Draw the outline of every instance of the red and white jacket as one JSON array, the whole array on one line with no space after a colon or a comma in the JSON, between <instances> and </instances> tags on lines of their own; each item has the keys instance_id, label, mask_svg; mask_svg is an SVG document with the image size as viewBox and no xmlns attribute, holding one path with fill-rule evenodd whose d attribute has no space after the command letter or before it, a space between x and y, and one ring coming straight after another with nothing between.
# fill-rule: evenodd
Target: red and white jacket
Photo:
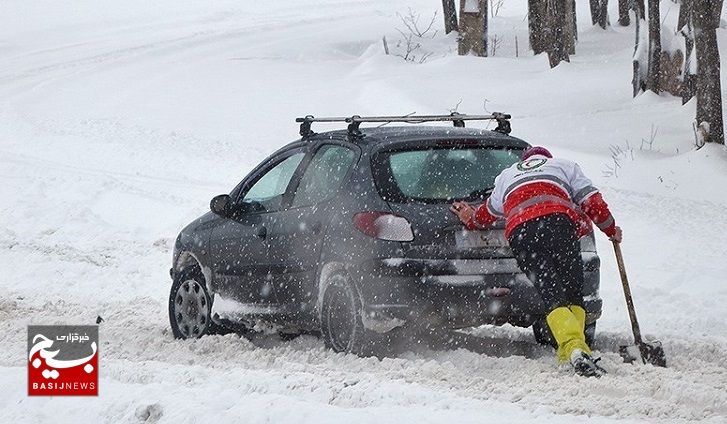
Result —
<instances>
[{"instance_id":1,"label":"red and white jacket","mask_svg":"<svg viewBox=\"0 0 727 424\"><path fill-rule=\"evenodd\" d=\"M473 217L466 225L468 229L473 230L489 225L500 219L506 219L506 238L515 227L529 220L542 216L555 213L566 213L577 225L579 238L592 232L591 221L609 237L615 234L615 221L605 201L597 190L575 162L559 158L551 158L541 155L533 155L526 160L519 162L504 170L495 180L495 187L487 202L479 207Z\"/></svg>"}]
</instances>

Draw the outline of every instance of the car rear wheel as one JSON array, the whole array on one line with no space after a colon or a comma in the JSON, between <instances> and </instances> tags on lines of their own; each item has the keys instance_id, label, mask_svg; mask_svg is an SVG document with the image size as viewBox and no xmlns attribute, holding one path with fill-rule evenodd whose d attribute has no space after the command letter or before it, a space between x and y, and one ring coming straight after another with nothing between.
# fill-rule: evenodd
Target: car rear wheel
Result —
<instances>
[{"instance_id":1,"label":"car rear wheel","mask_svg":"<svg viewBox=\"0 0 727 424\"><path fill-rule=\"evenodd\" d=\"M327 280L321 306L321 333L325 346L337 352L342 352L358 354L363 354L367 341L367 331L362 322L363 304L359 292L346 274L339 273L333 275Z\"/></svg>"},{"instance_id":2,"label":"car rear wheel","mask_svg":"<svg viewBox=\"0 0 727 424\"><path fill-rule=\"evenodd\" d=\"M183 339L198 338L206 334L213 334L217 332L219 327L211 320L212 299L206 287L204 277L198 269L188 269L178 274L172 285L169 300L169 314L172 331L175 338Z\"/></svg>"}]
</instances>

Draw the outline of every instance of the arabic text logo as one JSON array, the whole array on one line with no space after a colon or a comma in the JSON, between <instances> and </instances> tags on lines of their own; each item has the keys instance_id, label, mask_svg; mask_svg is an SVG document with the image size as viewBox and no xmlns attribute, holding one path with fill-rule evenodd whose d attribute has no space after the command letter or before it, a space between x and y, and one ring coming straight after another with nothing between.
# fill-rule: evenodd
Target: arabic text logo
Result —
<instances>
[{"instance_id":1,"label":"arabic text logo","mask_svg":"<svg viewBox=\"0 0 727 424\"><path fill-rule=\"evenodd\" d=\"M28 395L98 395L98 326L28 326Z\"/></svg>"}]
</instances>

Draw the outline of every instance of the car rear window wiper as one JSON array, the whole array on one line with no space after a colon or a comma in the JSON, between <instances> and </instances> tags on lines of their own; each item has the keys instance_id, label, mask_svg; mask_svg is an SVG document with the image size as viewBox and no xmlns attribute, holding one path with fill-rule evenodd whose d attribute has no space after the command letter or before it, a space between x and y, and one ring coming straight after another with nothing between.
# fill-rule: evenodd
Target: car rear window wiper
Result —
<instances>
[{"instance_id":1,"label":"car rear window wiper","mask_svg":"<svg viewBox=\"0 0 727 424\"><path fill-rule=\"evenodd\" d=\"M467 197L469 199L483 199L487 197L493 192L494 188L494 186L484 188L475 190L470 193Z\"/></svg>"}]
</instances>

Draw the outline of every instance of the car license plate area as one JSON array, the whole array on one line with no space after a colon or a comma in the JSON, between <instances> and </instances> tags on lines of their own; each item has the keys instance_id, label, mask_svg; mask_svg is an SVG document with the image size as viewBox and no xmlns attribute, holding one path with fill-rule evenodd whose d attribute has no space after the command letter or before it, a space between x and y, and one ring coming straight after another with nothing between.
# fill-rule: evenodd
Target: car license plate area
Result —
<instances>
[{"instance_id":1,"label":"car license plate area","mask_svg":"<svg viewBox=\"0 0 727 424\"><path fill-rule=\"evenodd\" d=\"M503 231L476 231L460 230L455 232L455 244L458 249L491 248L506 247Z\"/></svg>"}]
</instances>

